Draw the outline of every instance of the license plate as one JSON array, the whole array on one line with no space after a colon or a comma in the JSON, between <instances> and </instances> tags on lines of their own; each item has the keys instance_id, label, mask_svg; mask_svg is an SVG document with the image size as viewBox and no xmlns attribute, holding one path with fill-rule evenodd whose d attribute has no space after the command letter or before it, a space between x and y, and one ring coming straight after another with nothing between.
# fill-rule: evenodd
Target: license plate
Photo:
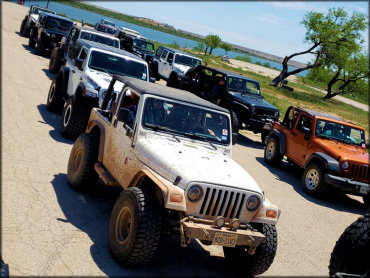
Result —
<instances>
[{"instance_id":1,"label":"license plate","mask_svg":"<svg viewBox=\"0 0 370 278\"><path fill-rule=\"evenodd\" d=\"M235 247L237 240L238 236L237 234L233 234L220 232L216 232L212 243L214 245L219 245L229 247Z\"/></svg>"},{"instance_id":2,"label":"license plate","mask_svg":"<svg viewBox=\"0 0 370 278\"><path fill-rule=\"evenodd\" d=\"M362 185L360 189L360 193L364 194L368 194L368 193L370 189L370 187L367 185Z\"/></svg>"}]
</instances>

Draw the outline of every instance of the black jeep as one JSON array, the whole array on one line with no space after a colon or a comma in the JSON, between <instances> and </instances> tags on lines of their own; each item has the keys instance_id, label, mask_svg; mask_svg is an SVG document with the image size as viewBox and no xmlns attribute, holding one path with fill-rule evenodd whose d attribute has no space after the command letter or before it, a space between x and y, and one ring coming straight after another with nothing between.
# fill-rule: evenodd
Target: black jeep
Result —
<instances>
[{"instance_id":1,"label":"black jeep","mask_svg":"<svg viewBox=\"0 0 370 278\"><path fill-rule=\"evenodd\" d=\"M67 18L53 14L43 12L40 15L35 25L31 30L28 44L31 48L36 46L36 54L43 55L46 50L51 50L58 46L63 36L67 36L70 29L74 22Z\"/></svg>"},{"instance_id":2,"label":"black jeep","mask_svg":"<svg viewBox=\"0 0 370 278\"><path fill-rule=\"evenodd\" d=\"M170 86L174 84L181 89L189 91L203 98L211 101L229 110L231 114L233 129L233 133L237 133L241 129L251 130L255 133L261 133L261 138L263 143L265 137L268 133L269 123L279 119L279 110L264 100L261 94L259 82L248 78L236 73L231 72L219 69L211 68L203 65L199 65L188 70L184 76L177 76L178 80L169 81L166 85ZM219 83L224 85L220 85L218 97L214 97L214 91Z\"/></svg>"},{"instance_id":3,"label":"black jeep","mask_svg":"<svg viewBox=\"0 0 370 278\"><path fill-rule=\"evenodd\" d=\"M20 28L20 35L25 37L29 37L30 31L33 27L38 19L41 12L47 12L52 14L56 14L55 13L54 11L39 7L38 5L31 5L31 6L24 19L22 20Z\"/></svg>"},{"instance_id":4,"label":"black jeep","mask_svg":"<svg viewBox=\"0 0 370 278\"><path fill-rule=\"evenodd\" d=\"M132 35L128 34L123 34L122 32L118 34L118 38L120 39L120 43L121 49L125 50L138 56L142 58L147 61L150 70L149 75L152 76L151 68L152 68L151 64L152 64L154 56L155 56L155 51L154 44L146 40L145 38Z\"/></svg>"}]
</instances>

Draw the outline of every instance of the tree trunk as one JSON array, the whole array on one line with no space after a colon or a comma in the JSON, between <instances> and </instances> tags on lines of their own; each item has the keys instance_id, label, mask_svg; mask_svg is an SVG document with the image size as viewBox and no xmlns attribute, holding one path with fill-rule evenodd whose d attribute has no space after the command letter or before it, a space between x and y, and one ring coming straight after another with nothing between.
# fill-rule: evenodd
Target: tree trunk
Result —
<instances>
[{"instance_id":1,"label":"tree trunk","mask_svg":"<svg viewBox=\"0 0 370 278\"><path fill-rule=\"evenodd\" d=\"M315 62L311 65L307 65L306 67L297 69L290 72L288 72L288 61L295 56L301 55L303 54L312 53L311 51L318 46L319 46L319 43L315 43L311 48L306 51L298 53L295 53L289 56L285 57L282 63L283 68L279 75L272 80L269 85L272 86L276 87L279 83L288 77L288 76L296 74L305 70L320 66L322 64L318 60L320 56L320 53L316 53L316 58Z\"/></svg>"},{"instance_id":2,"label":"tree trunk","mask_svg":"<svg viewBox=\"0 0 370 278\"><path fill-rule=\"evenodd\" d=\"M207 53L208 47L205 47L205 54L204 55L208 54Z\"/></svg>"},{"instance_id":3,"label":"tree trunk","mask_svg":"<svg viewBox=\"0 0 370 278\"><path fill-rule=\"evenodd\" d=\"M332 86L338 81L338 77L340 74L340 70L337 71L337 72L331 80L329 81L327 89L327 93L324 97L324 99L329 99L339 94L338 92L334 93L332 93Z\"/></svg>"},{"instance_id":4,"label":"tree trunk","mask_svg":"<svg viewBox=\"0 0 370 278\"><path fill-rule=\"evenodd\" d=\"M210 47L209 55L211 55L212 52L214 48Z\"/></svg>"}]
</instances>

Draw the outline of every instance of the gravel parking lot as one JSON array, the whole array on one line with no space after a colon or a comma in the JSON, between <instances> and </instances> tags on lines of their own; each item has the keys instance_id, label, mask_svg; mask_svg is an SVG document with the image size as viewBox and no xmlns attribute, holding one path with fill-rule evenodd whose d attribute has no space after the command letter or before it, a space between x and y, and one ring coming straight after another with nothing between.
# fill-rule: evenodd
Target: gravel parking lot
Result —
<instances>
[{"instance_id":1,"label":"gravel parking lot","mask_svg":"<svg viewBox=\"0 0 370 278\"><path fill-rule=\"evenodd\" d=\"M27 46L28 40L18 35L20 24L27 11L26 7L3 1L1 5L2 67L2 123L1 182L2 204L1 256L9 266L10 276L133 276L153 277L164 276L187 276L196 277L241 276L224 261L222 248L205 246L194 241L188 248L180 248L180 237L163 237L157 255L149 265L136 269L125 268L115 263L109 252L107 236L110 214L118 191L102 187L92 194L83 194L73 191L67 183L66 174L68 158L73 142L60 136L60 116L47 111L45 103L49 87L54 75L48 72L48 57L35 56L35 51ZM274 168L266 165L263 160L263 149L259 135L245 132L239 138L239 143L233 147L233 156L256 180L270 200L279 206L282 212L278 226L278 249L274 263L263 276L327 276L330 255L336 241L347 226L365 212L361 198L333 194L325 200L313 199L304 193L300 185L301 171L285 162L280 168Z\"/></svg>"}]
</instances>

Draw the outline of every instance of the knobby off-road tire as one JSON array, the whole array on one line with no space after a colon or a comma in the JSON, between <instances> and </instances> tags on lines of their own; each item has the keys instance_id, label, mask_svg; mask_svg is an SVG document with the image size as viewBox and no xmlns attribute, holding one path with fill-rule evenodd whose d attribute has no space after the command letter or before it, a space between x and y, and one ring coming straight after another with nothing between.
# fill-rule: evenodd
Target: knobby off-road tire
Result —
<instances>
[{"instance_id":1,"label":"knobby off-road tire","mask_svg":"<svg viewBox=\"0 0 370 278\"><path fill-rule=\"evenodd\" d=\"M363 200L365 207L369 209L370 210L370 193L367 194L369 195L363 196ZM370 211L368 212L370 213Z\"/></svg>"},{"instance_id":2,"label":"knobby off-road tire","mask_svg":"<svg viewBox=\"0 0 370 278\"><path fill-rule=\"evenodd\" d=\"M64 105L63 109L61 127L61 133L65 138L74 139L78 136L85 131L91 111L90 110L91 106L84 102L84 100L80 97L70 97Z\"/></svg>"},{"instance_id":3,"label":"knobby off-road tire","mask_svg":"<svg viewBox=\"0 0 370 278\"><path fill-rule=\"evenodd\" d=\"M73 146L70 155L68 163L67 172L67 178L70 185L73 189L80 191L86 190L93 187L96 183L98 179L98 175L94 169L94 165L98 158L99 140L97 134L89 133L83 133L78 137Z\"/></svg>"},{"instance_id":4,"label":"knobby off-road tire","mask_svg":"<svg viewBox=\"0 0 370 278\"><path fill-rule=\"evenodd\" d=\"M242 270L247 270L250 274L254 275L258 275L263 273L268 270L272 263L275 257L277 248L277 231L275 225L267 224L261 224L258 230L265 235L265 239L257 248L254 255L250 255L247 250L248 247L241 246L237 246L234 248L227 247L223 247L225 258L237 267L238 267Z\"/></svg>"},{"instance_id":5,"label":"knobby off-road tire","mask_svg":"<svg viewBox=\"0 0 370 278\"><path fill-rule=\"evenodd\" d=\"M44 40L41 36L36 45L36 54L41 56L44 55L45 51L45 47Z\"/></svg>"},{"instance_id":6,"label":"knobby off-road tire","mask_svg":"<svg viewBox=\"0 0 370 278\"><path fill-rule=\"evenodd\" d=\"M154 196L148 189L144 188L131 187L122 192L115 203L110 220L109 233L109 243L111 252L114 258L118 263L129 266L139 265L147 263L153 256L160 240L161 224L161 217L160 208L157 200Z\"/></svg>"},{"instance_id":7,"label":"knobby off-road tire","mask_svg":"<svg viewBox=\"0 0 370 278\"><path fill-rule=\"evenodd\" d=\"M312 161L305 169L302 178L302 185L305 192L309 195L315 197L324 197L328 192L328 187L324 180L325 172L324 168L320 164L313 162Z\"/></svg>"},{"instance_id":8,"label":"knobby off-road tire","mask_svg":"<svg viewBox=\"0 0 370 278\"><path fill-rule=\"evenodd\" d=\"M23 36L24 36L25 23L25 19L23 19L20 26L20 35Z\"/></svg>"},{"instance_id":9,"label":"knobby off-road tire","mask_svg":"<svg viewBox=\"0 0 370 278\"><path fill-rule=\"evenodd\" d=\"M265 144L265 140L269 134L269 131L262 131L261 134L261 141L264 146Z\"/></svg>"},{"instance_id":10,"label":"knobby off-road tire","mask_svg":"<svg viewBox=\"0 0 370 278\"><path fill-rule=\"evenodd\" d=\"M49 62L49 70L50 72L55 74L58 73L58 72L62 65L61 57L60 53L60 49L57 47L55 47L52 51Z\"/></svg>"},{"instance_id":11,"label":"knobby off-road tire","mask_svg":"<svg viewBox=\"0 0 370 278\"><path fill-rule=\"evenodd\" d=\"M61 96L61 92L60 83L58 79L54 79L52 82L48 92L47 101L46 105L48 110L54 112L58 113L62 112L63 104L63 100Z\"/></svg>"},{"instance_id":12,"label":"knobby off-road tire","mask_svg":"<svg viewBox=\"0 0 370 278\"><path fill-rule=\"evenodd\" d=\"M370 270L370 214L363 216L346 228L341 236L336 243L331 256L329 267L329 274L331 278L335 273L340 272L351 274L363 275Z\"/></svg>"},{"instance_id":13,"label":"knobby off-road tire","mask_svg":"<svg viewBox=\"0 0 370 278\"><path fill-rule=\"evenodd\" d=\"M284 155L281 153L280 152L280 144L278 140L275 136L271 136L268 140L265 147L264 152L264 160L267 164L276 166L280 164L282 160Z\"/></svg>"},{"instance_id":14,"label":"knobby off-road tire","mask_svg":"<svg viewBox=\"0 0 370 278\"><path fill-rule=\"evenodd\" d=\"M167 81L166 86L168 87L177 88L179 87L179 83L177 77L171 76L170 77Z\"/></svg>"},{"instance_id":15,"label":"knobby off-road tire","mask_svg":"<svg viewBox=\"0 0 370 278\"><path fill-rule=\"evenodd\" d=\"M32 47L33 48L35 47L36 43L34 40L34 34L35 36L34 31L34 29L32 29L30 33L28 44L28 46Z\"/></svg>"}]
</instances>

